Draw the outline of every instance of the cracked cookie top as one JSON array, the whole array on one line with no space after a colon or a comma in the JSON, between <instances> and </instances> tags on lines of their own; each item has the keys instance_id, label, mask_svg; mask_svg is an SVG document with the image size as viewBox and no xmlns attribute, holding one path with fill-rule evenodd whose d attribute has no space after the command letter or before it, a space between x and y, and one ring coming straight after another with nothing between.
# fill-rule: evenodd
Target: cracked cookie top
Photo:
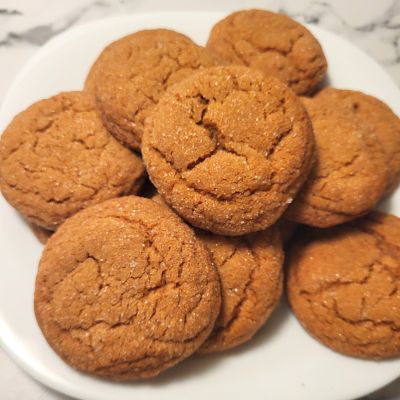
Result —
<instances>
[{"instance_id":1,"label":"cracked cookie top","mask_svg":"<svg viewBox=\"0 0 400 400\"><path fill-rule=\"evenodd\" d=\"M251 67L259 70L266 76L275 76L292 88L298 94L306 94L316 87L322 80L327 70L327 63L322 48L314 36L303 26L287 16L262 10L249 10L232 13L213 27L208 40L207 47L213 50L226 60L232 63Z\"/></svg>"},{"instance_id":2,"label":"cracked cookie top","mask_svg":"<svg viewBox=\"0 0 400 400\"><path fill-rule=\"evenodd\" d=\"M175 85L163 96L154 112L147 121L142 149L143 157L151 180L168 204L181 216L195 226L220 234L231 235L240 235L264 229L274 223L285 210L306 178L313 162L313 139L311 123L303 106L292 91L275 78L265 78L257 71L244 67L211 67Z\"/></svg>"},{"instance_id":3,"label":"cracked cookie top","mask_svg":"<svg viewBox=\"0 0 400 400\"><path fill-rule=\"evenodd\" d=\"M353 118L361 124L365 124L377 137L380 141L387 156L389 169L386 193L389 193L396 188L400 180L400 120L396 114L386 104L374 97L361 92L346 90L341 90L330 87L322 90L318 93L318 97L332 103L336 107L342 107L352 114Z\"/></svg>"},{"instance_id":4,"label":"cracked cookie top","mask_svg":"<svg viewBox=\"0 0 400 400\"><path fill-rule=\"evenodd\" d=\"M141 159L119 144L104 128L95 110L91 97L83 92L66 92L38 102L16 116L4 132L0 141L0 186L2 193L9 203L25 216L31 222L42 227L53 230L67 218L83 208L110 198L137 192L141 185L145 172Z\"/></svg>"},{"instance_id":5,"label":"cracked cookie top","mask_svg":"<svg viewBox=\"0 0 400 400\"><path fill-rule=\"evenodd\" d=\"M49 344L67 363L80 370L103 377L119 380L151 377L184 359L197 350L210 333L220 309L220 289L218 275L204 246L195 236L192 230L165 208L150 200L133 196L110 200L86 209L67 220L48 241L40 262L35 291L35 311L38 322Z\"/></svg>"},{"instance_id":6,"label":"cracked cookie top","mask_svg":"<svg viewBox=\"0 0 400 400\"><path fill-rule=\"evenodd\" d=\"M203 353L207 353L225 350L239 345L251 339L266 321L278 303L282 292L282 283L283 277L282 266L284 257L278 228L272 227L267 230L237 238L214 235L204 231L197 230L196 235L206 246L209 250L220 277L222 298L221 311L215 325L213 332L199 350Z\"/></svg>"},{"instance_id":7,"label":"cracked cookie top","mask_svg":"<svg viewBox=\"0 0 400 400\"><path fill-rule=\"evenodd\" d=\"M97 59L88 75L85 86L87 90L95 95L97 107L108 130L121 142L134 149L140 149L144 123L147 116L160 97L169 86L187 77L195 71L202 68L218 65L222 62L219 57L211 51L195 44L185 35L166 29L155 29L140 31L117 40L106 47Z\"/></svg>"},{"instance_id":8,"label":"cracked cookie top","mask_svg":"<svg viewBox=\"0 0 400 400\"><path fill-rule=\"evenodd\" d=\"M327 230L319 230L308 228L301 231L289 252L288 261L288 298L293 311L305 329L318 340L332 349L341 353L357 357L377 359L399 356L400 352L400 219L394 216L382 213L375 212L362 219Z\"/></svg>"},{"instance_id":9,"label":"cracked cookie top","mask_svg":"<svg viewBox=\"0 0 400 400\"><path fill-rule=\"evenodd\" d=\"M387 186L388 176L388 159L379 139L367 125L362 123L350 112L324 96L317 95L313 98L303 98L303 102L307 109L313 125L316 144L316 162L306 182L286 214L287 218L303 224L319 227L330 227L358 217L370 211L382 197Z\"/></svg>"}]
</instances>

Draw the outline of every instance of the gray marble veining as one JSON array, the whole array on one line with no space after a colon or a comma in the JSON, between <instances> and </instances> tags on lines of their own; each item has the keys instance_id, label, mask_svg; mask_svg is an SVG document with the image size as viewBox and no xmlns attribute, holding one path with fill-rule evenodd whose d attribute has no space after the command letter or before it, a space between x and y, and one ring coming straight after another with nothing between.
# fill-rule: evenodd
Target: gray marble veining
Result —
<instances>
[{"instance_id":1,"label":"gray marble veining","mask_svg":"<svg viewBox=\"0 0 400 400\"><path fill-rule=\"evenodd\" d=\"M228 11L239 8L258 7L283 12L301 21L315 24L340 34L362 48L386 68L396 81L400 85L400 0L356 0L350 1L336 0L326 1L304 0L272 0L268 1L246 0L228 0L195 2L176 0L165 1L155 0L134 0L130 1L114 0L71 0L67 1L55 0L0 0L0 59L5 61L0 64L0 75L8 79L0 79L0 102L14 73L35 50L55 35L73 26L95 19L115 15L139 12L186 10L223 10Z\"/></svg>"}]
</instances>

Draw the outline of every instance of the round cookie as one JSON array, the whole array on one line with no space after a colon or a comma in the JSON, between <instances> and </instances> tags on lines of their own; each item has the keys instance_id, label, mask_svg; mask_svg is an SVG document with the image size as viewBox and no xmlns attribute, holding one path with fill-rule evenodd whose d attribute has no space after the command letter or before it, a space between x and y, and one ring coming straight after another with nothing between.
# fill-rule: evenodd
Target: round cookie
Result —
<instances>
[{"instance_id":1,"label":"round cookie","mask_svg":"<svg viewBox=\"0 0 400 400\"><path fill-rule=\"evenodd\" d=\"M371 359L379 359L400 356L400 350L400 219L394 216L375 212L359 220L327 230L307 229L297 236L288 256L288 281L287 288L290 305L296 316L306 330L323 344L338 352L352 356Z\"/></svg>"},{"instance_id":2,"label":"round cookie","mask_svg":"<svg viewBox=\"0 0 400 400\"><path fill-rule=\"evenodd\" d=\"M95 110L92 98L83 92L66 92L35 103L15 117L3 133L0 142L0 188L7 201L34 224L52 231L67 218L83 208L110 198L138 192L144 179L145 171L141 159L119 144L104 128Z\"/></svg>"},{"instance_id":3,"label":"round cookie","mask_svg":"<svg viewBox=\"0 0 400 400\"><path fill-rule=\"evenodd\" d=\"M262 10L248 10L232 13L216 24L212 29L208 40L207 47L213 50L226 60L234 64L243 65L260 70L266 77L275 76L292 88L298 94L305 94L310 92L322 81L327 69L327 62L322 49L315 37L302 25L284 15Z\"/></svg>"},{"instance_id":4,"label":"round cookie","mask_svg":"<svg viewBox=\"0 0 400 400\"><path fill-rule=\"evenodd\" d=\"M305 109L292 91L275 78L264 78L260 72L244 67L233 66L209 68L171 87L160 101L155 111L147 121L142 148L143 157L150 179L168 204L182 217L195 226L218 234L234 236L265 229L276 221L289 205L306 178L313 161L313 137L311 124Z\"/></svg>"},{"instance_id":5,"label":"round cookie","mask_svg":"<svg viewBox=\"0 0 400 400\"><path fill-rule=\"evenodd\" d=\"M86 209L67 220L48 241L40 262L35 291L35 314L40 327L49 344L63 360L75 368L101 377L122 380L153 377L195 352L211 332L220 309L220 288L218 275L203 244L197 240L192 230L163 207L148 199L130 196L110 200Z\"/></svg>"},{"instance_id":6,"label":"round cookie","mask_svg":"<svg viewBox=\"0 0 400 400\"><path fill-rule=\"evenodd\" d=\"M387 167L388 161L380 141L366 125L361 125L348 111L318 95L314 98L302 98L312 120L316 145L317 160L304 186L286 213L287 218L299 223L322 228L333 226L356 218L370 211L381 198L387 185L388 173Z\"/></svg>"},{"instance_id":7,"label":"round cookie","mask_svg":"<svg viewBox=\"0 0 400 400\"><path fill-rule=\"evenodd\" d=\"M279 302L282 292L283 273L282 268L284 257L281 240L277 228L272 227L267 230L236 238L214 235L204 231L197 230L196 235L206 246L211 255L220 277L221 282L222 300L221 310L212 333L199 350L202 354L220 351L235 347L251 339L266 321Z\"/></svg>"},{"instance_id":8,"label":"round cookie","mask_svg":"<svg viewBox=\"0 0 400 400\"><path fill-rule=\"evenodd\" d=\"M108 45L99 56L88 75L85 87L87 91L94 93L98 110L107 129L122 143L134 149L140 149L141 140L143 132L144 122L149 113L160 97L168 87L192 74L195 70L221 64L220 58L211 51L195 44L185 35L166 29L143 30L124 37Z\"/></svg>"},{"instance_id":9,"label":"round cookie","mask_svg":"<svg viewBox=\"0 0 400 400\"><path fill-rule=\"evenodd\" d=\"M387 156L389 169L388 180L386 191L388 193L394 190L400 181L400 119L385 103L374 97L361 92L346 90L341 90L329 87L322 90L318 93L318 97L331 102L337 107L343 107L351 113L354 119L360 120L360 124L366 124L371 131L377 136L380 141Z\"/></svg>"}]
</instances>

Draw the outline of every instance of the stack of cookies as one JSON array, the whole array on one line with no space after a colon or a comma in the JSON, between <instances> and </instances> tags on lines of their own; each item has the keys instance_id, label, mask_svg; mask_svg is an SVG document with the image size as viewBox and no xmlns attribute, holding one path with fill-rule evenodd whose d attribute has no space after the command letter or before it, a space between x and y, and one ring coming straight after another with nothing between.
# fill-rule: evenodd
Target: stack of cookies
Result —
<instances>
[{"instance_id":1,"label":"stack of cookies","mask_svg":"<svg viewBox=\"0 0 400 400\"><path fill-rule=\"evenodd\" d=\"M209 353L229 349L248 341L263 326L280 300L284 284L283 262L286 254L287 293L292 310L308 332L334 350L353 356L377 359L400 355L400 219L371 210L397 187L400 179L400 121L386 104L364 93L322 86L328 66L320 44L306 28L285 16L258 9L233 13L213 27L206 47L199 46L182 34L164 29L135 32L108 45L90 69L83 91L62 93L38 102L16 116L4 132L0 142L0 187L5 199L25 217L45 246L38 270L34 302L37 321L48 343L68 364L84 372L118 381L152 377L195 353Z\"/></svg>"}]
</instances>

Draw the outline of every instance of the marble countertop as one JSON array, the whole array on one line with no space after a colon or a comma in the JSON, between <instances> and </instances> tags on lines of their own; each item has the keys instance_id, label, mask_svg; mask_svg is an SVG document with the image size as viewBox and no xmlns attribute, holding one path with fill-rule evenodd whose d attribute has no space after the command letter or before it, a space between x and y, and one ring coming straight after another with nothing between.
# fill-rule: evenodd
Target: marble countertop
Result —
<instances>
[{"instance_id":1,"label":"marble countertop","mask_svg":"<svg viewBox=\"0 0 400 400\"><path fill-rule=\"evenodd\" d=\"M400 0L259 0L203 0L199 2L184 0L24 0L0 0L0 104L18 71L37 49L53 36L73 26L99 18L130 13L161 11L231 11L244 8L257 7L285 13L300 21L319 25L346 38L364 50L384 67L400 86ZM67 398L48 389L34 381L14 364L0 348L0 399L5 400L25 399L42 400L66 400ZM372 400L400 399L400 380L367 397Z\"/></svg>"}]
</instances>

